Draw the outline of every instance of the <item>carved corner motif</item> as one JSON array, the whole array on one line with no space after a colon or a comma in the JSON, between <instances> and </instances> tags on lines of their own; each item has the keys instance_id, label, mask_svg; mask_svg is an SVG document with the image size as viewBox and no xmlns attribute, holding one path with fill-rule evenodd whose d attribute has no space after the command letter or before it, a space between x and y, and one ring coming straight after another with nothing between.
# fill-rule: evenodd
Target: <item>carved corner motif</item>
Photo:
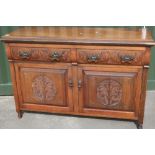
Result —
<instances>
[{"instance_id":1,"label":"carved corner motif","mask_svg":"<svg viewBox=\"0 0 155 155\"><path fill-rule=\"evenodd\" d=\"M36 99L42 102L50 101L53 100L56 95L56 88L53 81L46 76L44 75L40 75L38 76L33 79L32 86L33 94Z\"/></svg>"},{"instance_id":2,"label":"carved corner motif","mask_svg":"<svg viewBox=\"0 0 155 155\"><path fill-rule=\"evenodd\" d=\"M120 83L118 81L110 79L107 79L102 81L98 84L97 89L97 99L99 103L105 106L116 106L120 104L121 104L122 96L122 87Z\"/></svg>"}]
</instances>

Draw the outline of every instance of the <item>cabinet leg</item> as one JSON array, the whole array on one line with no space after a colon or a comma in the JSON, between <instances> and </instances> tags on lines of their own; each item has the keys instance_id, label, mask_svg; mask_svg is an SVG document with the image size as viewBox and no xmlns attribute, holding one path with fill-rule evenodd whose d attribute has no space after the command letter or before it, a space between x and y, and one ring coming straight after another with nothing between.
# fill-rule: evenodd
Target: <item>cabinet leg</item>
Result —
<instances>
[{"instance_id":1,"label":"cabinet leg","mask_svg":"<svg viewBox=\"0 0 155 155\"><path fill-rule=\"evenodd\" d=\"M20 111L18 113L18 118L21 119L23 115L23 113L24 112Z\"/></svg>"},{"instance_id":2,"label":"cabinet leg","mask_svg":"<svg viewBox=\"0 0 155 155\"><path fill-rule=\"evenodd\" d=\"M143 129L143 124L139 123L140 122L135 122L135 123L137 127L137 129Z\"/></svg>"}]
</instances>

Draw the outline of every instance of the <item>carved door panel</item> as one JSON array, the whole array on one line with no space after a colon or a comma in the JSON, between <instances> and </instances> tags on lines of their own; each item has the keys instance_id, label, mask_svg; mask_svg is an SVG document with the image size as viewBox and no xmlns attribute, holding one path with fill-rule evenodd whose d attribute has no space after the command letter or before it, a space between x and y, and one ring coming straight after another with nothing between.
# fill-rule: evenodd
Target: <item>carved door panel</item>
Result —
<instances>
[{"instance_id":1,"label":"carved door panel","mask_svg":"<svg viewBox=\"0 0 155 155\"><path fill-rule=\"evenodd\" d=\"M71 110L73 109L72 100L72 87L68 87L70 86L68 82L72 80L71 73L71 66L67 64L63 65L59 64L57 65L51 64L53 65L41 64L20 63L16 63L15 65L16 73L18 80L17 84L19 89L18 91L20 98L20 103L21 101L23 108L26 104L29 105L43 105L44 107L49 106L53 107L53 110L60 111L58 110L66 111Z\"/></svg>"},{"instance_id":2,"label":"carved door panel","mask_svg":"<svg viewBox=\"0 0 155 155\"><path fill-rule=\"evenodd\" d=\"M142 72L142 68L140 67L127 67L121 66L118 67L114 66L97 66L91 67L83 65L81 65L78 70L79 88L79 98L80 112L98 115L102 115L114 117L135 118L137 117L138 113L138 107L140 103L141 80Z\"/></svg>"}]
</instances>

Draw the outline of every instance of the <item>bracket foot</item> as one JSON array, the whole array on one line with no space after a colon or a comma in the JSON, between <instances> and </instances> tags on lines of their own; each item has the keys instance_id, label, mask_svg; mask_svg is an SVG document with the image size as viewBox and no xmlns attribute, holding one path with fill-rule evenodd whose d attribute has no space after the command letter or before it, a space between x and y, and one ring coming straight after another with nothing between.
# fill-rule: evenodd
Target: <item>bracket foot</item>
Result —
<instances>
[{"instance_id":1,"label":"bracket foot","mask_svg":"<svg viewBox=\"0 0 155 155\"><path fill-rule=\"evenodd\" d=\"M143 129L143 124L139 123L140 122L135 122L135 123L137 127L137 129Z\"/></svg>"},{"instance_id":2,"label":"bracket foot","mask_svg":"<svg viewBox=\"0 0 155 155\"><path fill-rule=\"evenodd\" d=\"M21 111L19 112L18 113L18 118L21 119L23 115L23 112Z\"/></svg>"}]
</instances>

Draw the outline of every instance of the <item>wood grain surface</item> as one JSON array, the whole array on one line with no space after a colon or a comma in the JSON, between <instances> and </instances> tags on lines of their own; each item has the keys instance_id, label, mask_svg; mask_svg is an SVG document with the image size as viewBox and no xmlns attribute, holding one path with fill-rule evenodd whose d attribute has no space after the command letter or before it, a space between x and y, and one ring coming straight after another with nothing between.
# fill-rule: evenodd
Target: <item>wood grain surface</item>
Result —
<instances>
[{"instance_id":1,"label":"wood grain surface","mask_svg":"<svg viewBox=\"0 0 155 155\"><path fill-rule=\"evenodd\" d=\"M114 28L88 27L23 27L9 34L7 34L0 39L6 42L24 42L53 43L58 43L79 44L100 44L131 45L143 45L150 46L155 45L155 43L152 38L150 31L147 30L146 32L142 31L142 29L119 28Z\"/></svg>"}]
</instances>

